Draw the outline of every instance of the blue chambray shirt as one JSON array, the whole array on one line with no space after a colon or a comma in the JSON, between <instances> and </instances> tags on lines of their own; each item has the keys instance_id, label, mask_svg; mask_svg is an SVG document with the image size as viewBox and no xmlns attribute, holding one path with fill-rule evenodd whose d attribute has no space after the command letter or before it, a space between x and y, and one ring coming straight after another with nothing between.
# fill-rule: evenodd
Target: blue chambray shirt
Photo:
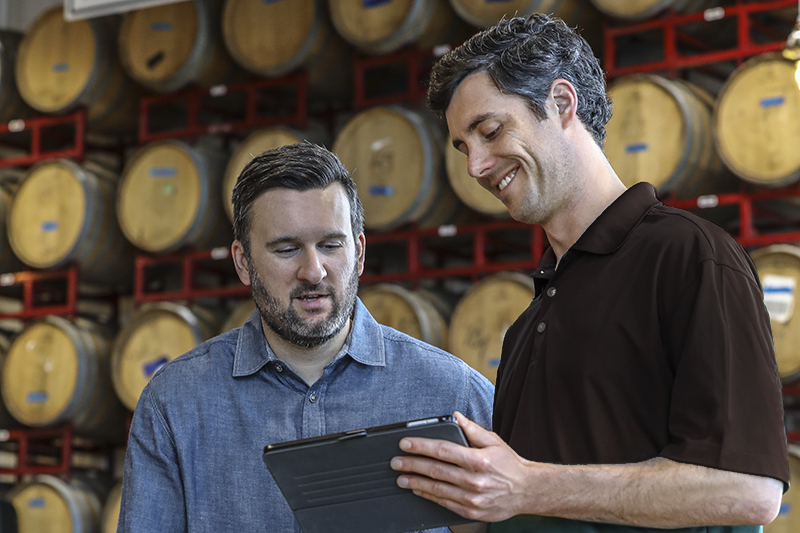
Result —
<instances>
[{"instance_id":1,"label":"blue chambray shirt","mask_svg":"<svg viewBox=\"0 0 800 533\"><path fill-rule=\"evenodd\" d=\"M263 447L267 444L390 423L449 414L457 409L486 428L490 428L494 386L485 378L456 357L388 327L378 324L358 299L351 331L342 351L326 366L323 376L310 387L276 356L265 341L257 310L243 327L217 336L164 366L148 383L139 400L131 426L125 463L123 491L118 533L206 532L210 533L299 532L299 526L262 460Z\"/></svg>"}]
</instances>

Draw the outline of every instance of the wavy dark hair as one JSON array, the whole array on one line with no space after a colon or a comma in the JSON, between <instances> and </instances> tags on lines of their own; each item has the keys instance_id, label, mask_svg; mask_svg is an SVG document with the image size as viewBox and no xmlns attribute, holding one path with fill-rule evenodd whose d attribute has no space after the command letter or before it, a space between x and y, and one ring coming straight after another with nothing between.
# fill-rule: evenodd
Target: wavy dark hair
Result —
<instances>
[{"instance_id":1,"label":"wavy dark hair","mask_svg":"<svg viewBox=\"0 0 800 533\"><path fill-rule=\"evenodd\" d=\"M533 14L526 18L518 17L500 21L497 25L476 34L461 45L444 55L432 68L427 102L430 108L440 115L444 114L459 84L469 75L478 72L486 72L501 92L524 98L534 115L543 120L547 117L544 105L554 79L562 78L572 83L576 90L578 98L577 115L601 148L605 138L605 126L611 116L611 103L606 93L605 76L589 44L561 20L544 14Z\"/></svg>"},{"instance_id":2,"label":"wavy dark hair","mask_svg":"<svg viewBox=\"0 0 800 533\"><path fill-rule=\"evenodd\" d=\"M349 173L337 156L325 148L308 142L284 146L263 152L252 159L241 171L232 193L234 220L233 226L235 239L242 243L246 255L250 257L250 244L249 233L252 217L252 204L263 192L273 188L285 188L300 191L326 188L335 183L341 183L349 200L352 231L354 239L363 232L364 211L357 192L356 186Z\"/></svg>"}]
</instances>

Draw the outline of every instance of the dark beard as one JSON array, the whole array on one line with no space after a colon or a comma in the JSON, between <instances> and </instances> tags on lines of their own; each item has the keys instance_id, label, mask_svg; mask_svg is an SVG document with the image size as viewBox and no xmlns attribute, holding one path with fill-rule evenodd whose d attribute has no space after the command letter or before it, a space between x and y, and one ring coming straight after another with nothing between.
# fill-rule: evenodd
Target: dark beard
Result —
<instances>
[{"instance_id":1,"label":"dark beard","mask_svg":"<svg viewBox=\"0 0 800 533\"><path fill-rule=\"evenodd\" d=\"M357 261L340 299L332 287L324 283L315 285L305 284L295 287L290 294L290 302L286 309L281 309L278 301L264 286L257 272L252 266L253 262L248 260L248 269L250 277L252 294L264 324L286 341L302 348L314 348L323 344L337 335L347 324L354 311L358 287L358 265ZM298 315L291 304L291 299L309 292L321 292L330 296L332 304L330 314L325 320L310 325Z\"/></svg>"}]
</instances>

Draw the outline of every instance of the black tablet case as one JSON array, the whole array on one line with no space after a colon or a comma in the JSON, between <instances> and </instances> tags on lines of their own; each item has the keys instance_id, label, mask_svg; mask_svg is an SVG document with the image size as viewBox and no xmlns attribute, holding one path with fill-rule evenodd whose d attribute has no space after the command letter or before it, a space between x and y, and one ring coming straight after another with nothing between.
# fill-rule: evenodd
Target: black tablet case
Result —
<instances>
[{"instance_id":1,"label":"black tablet case","mask_svg":"<svg viewBox=\"0 0 800 533\"><path fill-rule=\"evenodd\" d=\"M401 437L413 436L450 440L467 446L462 430L449 416L433 419L382 426L267 446L264 451L263 459L285 497L304 533L397 533L466 523L470 521L437 504L415 495L409 490L399 488L395 482L399 474L388 466L392 457L406 454L398 448Z\"/></svg>"}]
</instances>

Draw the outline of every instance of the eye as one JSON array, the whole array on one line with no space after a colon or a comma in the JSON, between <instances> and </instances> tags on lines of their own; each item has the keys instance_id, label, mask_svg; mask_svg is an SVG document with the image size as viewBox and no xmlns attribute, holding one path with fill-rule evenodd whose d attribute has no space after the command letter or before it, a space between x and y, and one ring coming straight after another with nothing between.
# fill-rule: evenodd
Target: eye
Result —
<instances>
[{"instance_id":1,"label":"eye","mask_svg":"<svg viewBox=\"0 0 800 533\"><path fill-rule=\"evenodd\" d=\"M491 130L485 137L490 140L496 137L499 133L501 129L501 126L497 126L497 127Z\"/></svg>"},{"instance_id":2,"label":"eye","mask_svg":"<svg viewBox=\"0 0 800 533\"><path fill-rule=\"evenodd\" d=\"M343 243L336 241L331 241L329 242L325 242L320 244L319 247L324 250L329 251L333 251L338 249L342 247Z\"/></svg>"},{"instance_id":3,"label":"eye","mask_svg":"<svg viewBox=\"0 0 800 533\"><path fill-rule=\"evenodd\" d=\"M280 256L289 256L293 254L298 250L298 246L285 246L274 250L274 253Z\"/></svg>"}]
</instances>

